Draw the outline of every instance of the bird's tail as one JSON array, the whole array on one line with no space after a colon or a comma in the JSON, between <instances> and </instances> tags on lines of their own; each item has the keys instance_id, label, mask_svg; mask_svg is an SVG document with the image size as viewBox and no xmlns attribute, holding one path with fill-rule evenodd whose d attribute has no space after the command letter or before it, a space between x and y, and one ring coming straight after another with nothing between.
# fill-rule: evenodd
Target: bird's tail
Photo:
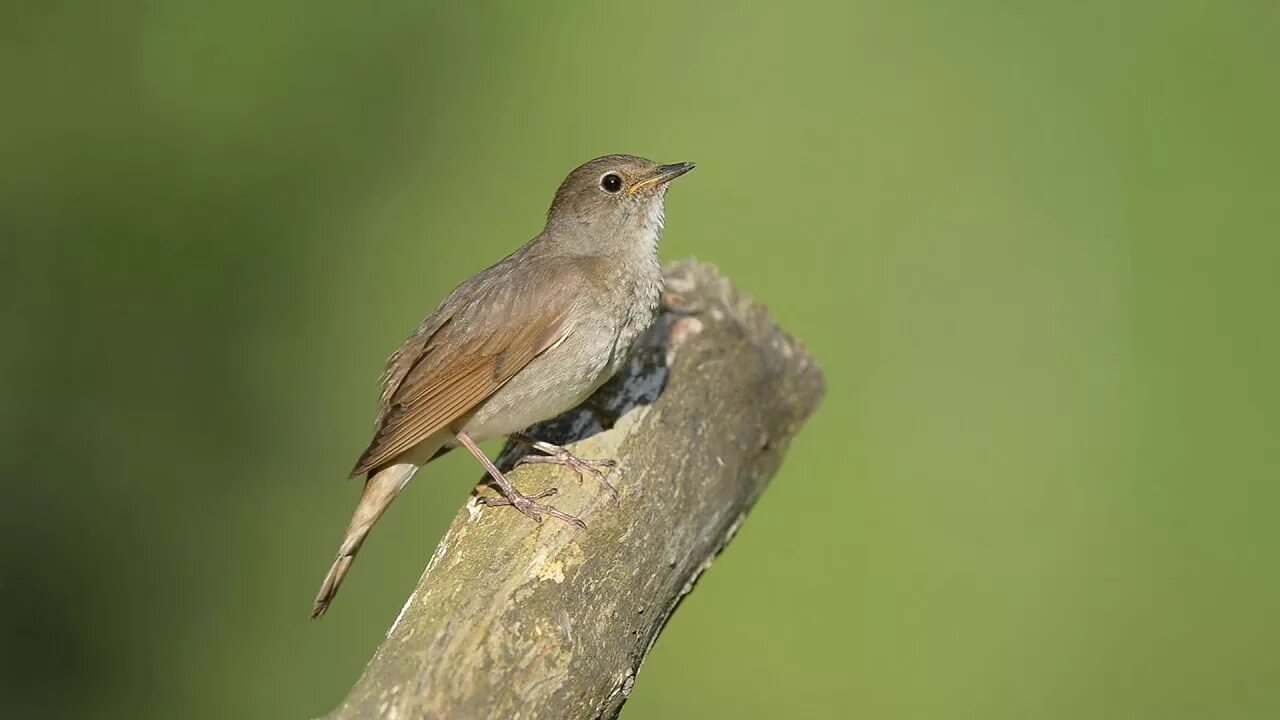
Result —
<instances>
[{"instance_id":1,"label":"bird's tail","mask_svg":"<svg viewBox=\"0 0 1280 720\"><path fill-rule=\"evenodd\" d=\"M374 524L399 493L405 487L419 467L418 463L402 462L387 467L371 475L366 484L363 494L350 522L340 549L317 594L312 612L312 618L318 618L324 614L335 595L363 542Z\"/></svg>"}]
</instances>

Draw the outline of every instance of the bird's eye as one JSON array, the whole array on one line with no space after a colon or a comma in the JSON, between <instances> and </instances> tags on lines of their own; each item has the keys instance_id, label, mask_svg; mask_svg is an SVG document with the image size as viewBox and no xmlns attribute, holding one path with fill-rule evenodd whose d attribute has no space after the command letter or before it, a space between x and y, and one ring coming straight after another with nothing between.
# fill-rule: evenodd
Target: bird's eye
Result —
<instances>
[{"instance_id":1,"label":"bird's eye","mask_svg":"<svg viewBox=\"0 0 1280 720\"><path fill-rule=\"evenodd\" d=\"M615 173L607 173L601 178L600 183L601 188L607 192L613 193L619 192L622 188L623 183L621 177Z\"/></svg>"}]
</instances>

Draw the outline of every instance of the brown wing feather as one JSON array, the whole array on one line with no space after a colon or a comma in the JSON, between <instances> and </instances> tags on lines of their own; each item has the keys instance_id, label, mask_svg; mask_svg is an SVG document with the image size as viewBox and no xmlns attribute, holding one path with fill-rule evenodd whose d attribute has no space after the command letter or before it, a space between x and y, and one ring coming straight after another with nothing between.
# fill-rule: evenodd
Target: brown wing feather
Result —
<instances>
[{"instance_id":1,"label":"brown wing feather","mask_svg":"<svg viewBox=\"0 0 1280 720\"><path fill-rule=\"evenodd\" d=\"M540 353L560 340L568 331L568 307L563 305L554 312L530 319L518 332L508 334L496 331L448 352L449 357L431 358L430 354L449 340L451 326L448 321L440 323L431 337L410 350L417 358L393 356L392 363L398 366L387 378L396 381L395 387L385 387L378 431L352 472L352 476L363 474L383 465L468 412L500 388Z\"/></svg>"}]
</instances>

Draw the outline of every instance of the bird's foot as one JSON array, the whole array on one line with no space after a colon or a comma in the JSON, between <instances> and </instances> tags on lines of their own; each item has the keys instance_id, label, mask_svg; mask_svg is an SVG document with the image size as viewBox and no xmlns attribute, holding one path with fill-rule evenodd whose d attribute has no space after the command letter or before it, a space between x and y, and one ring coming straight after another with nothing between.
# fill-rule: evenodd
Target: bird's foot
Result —
<instances>
[{"instance_id":1,"label":"bird's foot","mask_svg":"<svg viewBox=\"0 0 1280 720\"><path fill-rule=\"evenodd\" d=\"M585 529L587 524L579 518L563 512L551 506L540 503L536 501L556 494L557 489L553 487L532 496L527 496L513 489L508 493L506 489L500 488L504 495L497 497L482 497L477 500L480 504L491 507L512 506L531 519L538 523L542 522L541 514L546 514Z\"/></svg>"},{"instance_id":2,"label":"bird's foot","mask_svg":"<svg viewBox=\"0 0 1280 720\"><path fill-rule=\"evenodd\" d=\"M485 468L500 490L502 497L497 498L479 497L479 503L488 506L498 506L509 505L514 507L523 514L536 522L541 523L543 513L578 526L585 529L586 525L580 518L564 513L553 507L536 502L557 492L556 488L551 488L531 497L523 494L516 490L505 476L483 452L471 437L466 432L460 432L456 436L458 440Z\"/></svg>"},{"instance_id":3,"label":"bird's foot","mask_svg":"<svg viewBox=\"0 0 1280 720\"><path fill-rule=\"evenodd\" d=\"M586 460L577 457L564 447L541 441L522 435L515 435L514 438L545 454L541 455L525 455L515 462L516 467L526 464L549 464L565 466L574 470L581 481L585 473L592 475L608 489L616 502L619 496L617 489L611 484L602 468L607 469L616 467L617 461L610 459Z\"/></svg>"}]
</instances>

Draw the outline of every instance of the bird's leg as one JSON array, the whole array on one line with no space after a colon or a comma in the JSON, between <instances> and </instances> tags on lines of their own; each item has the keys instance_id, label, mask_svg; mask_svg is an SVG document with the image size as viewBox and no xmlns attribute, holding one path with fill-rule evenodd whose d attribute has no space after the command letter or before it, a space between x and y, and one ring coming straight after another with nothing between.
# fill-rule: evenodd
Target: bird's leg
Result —
<instances>
[{"instance_id":1,"label":"bird's leg","mask_svg":"<svg viewBox=\"0 0 1280 720\"><path fill-rule=\"evenodd\" d=\"M484 467L497 484L504 497L498 498L479 498L479 502L487 506L512 506L531 519L540 523L542 519L540 512L576 525L582 528L586 527L585 522L574 516L564 513L553 507L535 502L556 493L556 488L551 488L534 496L526 496L515 489L503 474L484 453L467 433L457 433L457 439Z\"/></svg>"},{"instance_id":2,"label":"bird's leg","mask_svg":"<svg viewBox=\"0 0 1280 720\"><path fill-rule=\"evenodd\" d=\"M516 433L510 437L514 440L526 444L546 455L524 455L514 463L517 467L524 464L552 464L566 466L574 470L581 480L585 472L591 474L608 489L616 501L618 497L618 491L609 481L601 468L611 468L616 466L616 461L611 459L595 460L585 460L577 457L564 447L538 440L522 433Z\"/></svg>"}]
</instances>

